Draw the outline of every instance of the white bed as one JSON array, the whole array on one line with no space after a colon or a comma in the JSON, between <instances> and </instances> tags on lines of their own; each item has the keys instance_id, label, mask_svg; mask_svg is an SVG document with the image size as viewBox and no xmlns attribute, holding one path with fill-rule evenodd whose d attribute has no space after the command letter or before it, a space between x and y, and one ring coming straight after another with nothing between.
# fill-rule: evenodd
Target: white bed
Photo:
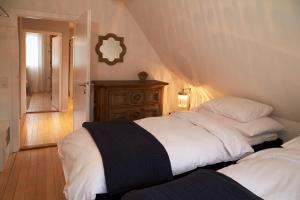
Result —
<instances>
[{"instance_id":1,"label":"white bed","mask_svg":"<svg viewBox=\"0 0 300 200\"><path fill-rule=\"evenodd\" d=\"M273 148L260 151L246 157L238 161L238 163L224 168L218 171L231 178L249 190L254 194L265 200L300 200L300 136L282 145L283 148ZM199 170L183 178L164 184L140 190L130 192L121 199L127 200L136 199L151 199L152 195L156 199L184 199L194 197L194 199L202 199L205 195L205 199L224 199L241 199L248 197L247 199L256 199L241 187L232 182L228 179L218 175L207 171ZM242 198L243 194L246 195Z\"/></svg>"},{"instance_id":2,"label":"white bed","mask_svg":"<svg viewBox=\"0 0 300 200\"><path fill-rule=\"evenodd\" d=\"M248 189L255 194L266 200L300 200L300 150L292 149L276 148L261 151L251 155L239 161L238 164L227 167L218 171L230 177ZM300 142L299 145L300 148Z\"/></svg>"},{"instance_id":3,"label":"white bed","mask_svg":"<svg viewBox=\"0 0 300 200\"><path fill-rule=\"evenodd\" d=\"M169 156L173 174L176 175L195 169L195 168L212 164L236 160L248 154L253 152L253 150L247 141L246 137L242 135L240 131L227 125L219 120L200 112L184 112L182 113L175 113L170 116L148 118L135 121L137 123L155 136L165 148ZM60 157L62 161L66 182L64 190L66 198L74 200L95 199L96 194L107 193L103 166L101 156L93 140L85 128L81 128L68 136L58 143L58 149ZM274 134L269 138L274 138Z\"/></svg>"}]
</instances>

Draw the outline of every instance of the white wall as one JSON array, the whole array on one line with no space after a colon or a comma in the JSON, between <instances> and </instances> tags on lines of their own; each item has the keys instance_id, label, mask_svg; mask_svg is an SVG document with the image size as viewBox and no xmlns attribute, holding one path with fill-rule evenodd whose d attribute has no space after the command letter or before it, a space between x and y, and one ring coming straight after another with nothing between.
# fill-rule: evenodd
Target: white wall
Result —
<instances>
[{"instance_id":1,"label":"white wall","mask_svg":"<svg viewBox=\"0 0 300 200\"><path fill-rule=\"evenodd\" d=\"M67 21L75 19L82 13L88 9L92 9L92 31L91 60L92 58L91 75L92 79L137 79L136 73L145 70L150 74L150 78L170 82L170 86L166 87L164 106L164 114L176 109L177 93L186 83L179 79L164 66L154 50L135 21L127 10L122 1L98 0L80 1L82 0L63 0L65 1L55 0L50 1L42 0L6 0L1 5L7 9L10 15L11 20L8 24L14 27L14 31L17 31L17 16L42 18L51 19L58 19ZM128 50L123 63L112 66L109 66L103 63L98 63L94 48L97 42L97 35L113 32L121 36L125 37L125 43ZM18 57L18 55L8 55L7 60ZM17 71L18 69L18 63L12 67ZM13 37L14 41L17 42L17 37ZM18 103L16 99L13 103L15 105ZM17 73L11 73L16 75Z\"/></svg>"},{"instance_id":2,"label":"white wall","mask_svg":"<svg viewBox=\"0 0 300 200\"><path fill-rule=\"evenodd\" d=\"M99 79L104 80L137 80L137 74L141 71L145 71L149 73L149 78L168 82L170 85L165 88L164 105L164 113L166 114L171 111L177 109L177 93L182 88L185 83L167 69L167 67L163 64L140 28L132 17L123 3L119 1L91 1L91 8L102 8L101 12L92 10L92 26L91 73L91 79L95 80ZM114 33L120 36L124 37L127 50L123 63L118 63L112 66L106 64L102 62L98 62L98 58L95 52L95 46L98 41L98 35L104 35L110 32Z\"/></svg>"},{"instance_id":3,"label":"white wall","mask_svg":"<svg viewBox=\"0 0 300 200\"><path fill-rule=\"evenodd\" d=\"M16 35L13 28L7 27L0 27L0 40L1 46L6 47L4 48L0 48L0 61L1 59L0 66L0 115L0 120L5 120L10 119L11 99L11 89L12 91L11 82L11 65L13 64L11 60L7 59L6 58L10 56L11 53L15 53L12 47L14 44L12 41L12 37L15 37Z\"/></svg>"},{"instance_id":4,"label":"white wall","mask_svg":"<svg viewBox=\"0 0 300 200\"><path fill-rule=\"evenodd\" d=\"M17 67L19 62L18 57L18 44L17 40L18 36L16 20L9 18L0 17L0 64L0 79L8 79L7 87L0 87L0 120L8 120L10 124L11 130L11 134L12 138L18 137L19 113L19 108L18 104L13 104L14 100L19 98L18 84L18 80L19 72ZM12 147L18 147L19 143L18 139L13 141ZM12 148L11 150L15 151L17 148Z\"/></svg>"},{"instance_id":5,"label":"white wall","mask_svg":"<svg viewBox=\"0 0 300 200\"><path fill-rule=\"evenodd\" d=\"M275 115L298 123L298 128L292 130L293 134L300 134L300 80L300 11L300 1L296 0L195 0L153 0L149 1L132 0L124 1L127 7L145 34L165 65L175 73L183 78L190 80L193 85L208 85L223 95L235 95L265 102L275 107Z\"/></svg>"},{"instance_id":6,"label":"white wall","mask_svg":"<svg viewBox=\"0 0 300 200\"><path fill-rule=\"evenodd\" d=\"M19 15L26 16L45 17L52 19L74 19L87 9L91 8L93 25L91 57L92 61L91 75L92 79L136 79L136 73L143 70L147 71L152 78L171 82L171 86L167 87L165 102L165 113L176 108L176 94L183 85L190 86L184 80L190 80L194 90L201 98L197 98L200 102L214 97L229 94L234 94L260 100L275 106L277 115L291 120L300 121L299 100L299 47L299 1L293 0L270 0L266 1L256 0L251 1L229 0L153 0L149 1L135 0L125 1L126 8L122 1L112 0L90 0L86 1L78 0L54 0L50 1L42 0L7 0L2 4L10 13L12 18ZM98 34L105 34L112 31L125 38L125 42L128 50L123 63L112 66L98 63L94 49ZM16 26L15 20L11 23Z\"/></svg>"},{"instance_id":7,"label":"white wall","mask_svg":"<svg viewBox=\"0 0 300 200\"><path fill-rule=\"evenodd\" d=\"M150 78L170 82L171 85L166 88L165 103L165 113L170 111L176 109L176 94L182 87L185 82L181 80L167 69L165 65L161 61L143 33L124 5L122 1L93 0L87 1L66 1L62 4L57 0L50 3L45 1L29 0L25 2L18 0L10 0L3 5L12 10L11 12L21 13L29 16L31 15L38 16L42 14L39 12L47 12L49 16L53 18L62 16L67 18L71 17L75 18L87 9L91 8L92 12L92 34L91 57L92 61L91 70L91 79L137 79L136 73L145 70L150 74ZM127 47L127 53L124 59L124 63L117 64L113 66L109 66L103 63L98 62L94 48L97 42L97 36L100 34L105 34L109 32L113 32L121 36L125 37L125 43Z\"/></svg>"}]
</instances>

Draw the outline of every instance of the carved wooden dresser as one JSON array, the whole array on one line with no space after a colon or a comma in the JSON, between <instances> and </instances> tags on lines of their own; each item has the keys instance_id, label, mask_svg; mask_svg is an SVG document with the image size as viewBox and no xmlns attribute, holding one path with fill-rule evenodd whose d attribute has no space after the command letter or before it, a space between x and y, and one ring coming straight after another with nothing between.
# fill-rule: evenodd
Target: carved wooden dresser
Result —
<instances>
[{"instance_id":1,"label":"carved wooden dresser","mask_svg":"<svg viewBox=\"0 0 300 200\"><path fill-rule=\"evenodd\" d=\"M129 81L93 81L94 87L94 121L107 121L118 118L124 117L130 120L135 120L147 117L156 116L161 116L163 108L163 92L164 86L169 84L164 82L153 80L140 81L132 80Z\"/></svg>"}]
</instances>

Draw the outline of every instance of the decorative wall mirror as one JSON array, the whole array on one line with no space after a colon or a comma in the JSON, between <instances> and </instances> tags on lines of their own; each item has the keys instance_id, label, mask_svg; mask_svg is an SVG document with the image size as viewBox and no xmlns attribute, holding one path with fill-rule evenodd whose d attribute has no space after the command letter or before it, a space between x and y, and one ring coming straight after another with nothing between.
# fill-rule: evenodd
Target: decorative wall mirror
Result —
<instances>
[{"instance_id":1,"label":"decorative wall mirror","mask_svg":"<svg viewBox=\"0 0 300 200\"><path fill-rule=\"evenodd\" d=\"M113 65L119 62L123 62L123 58L126 53L126 47L124 44L124 39L123 37L119 37L116 35L112 33L108 33L107 35L103 36L98 36L98 42L95 48L96 52L98 55L98 61L107 63L109 65Z\"/></svg>"}]
</instances>

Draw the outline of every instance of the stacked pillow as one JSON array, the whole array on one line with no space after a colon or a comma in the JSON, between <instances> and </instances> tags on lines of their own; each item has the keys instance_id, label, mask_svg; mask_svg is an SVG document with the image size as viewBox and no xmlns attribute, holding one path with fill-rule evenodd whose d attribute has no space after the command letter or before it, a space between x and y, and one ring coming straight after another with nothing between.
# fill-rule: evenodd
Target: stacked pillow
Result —
<instances>
[{"instance_id":1,"label":"stacked pillow","mask_svg":"<svg viewBox=\"0 0 300 200\"><path fill-rule=\"evenodd\" d=\"M232 126L239 130L245 135L249 137L260 135L266 133L272 133L281 131L285 128L282 125L272 118L268 117L274 110L271 106L261 103L247 99L236 97L228 96L209 101L201 105L201 109L198 110L204 109L213 113L223 116L225 121L228 123L231 123Z\"/></svg>"}]
</instances>

